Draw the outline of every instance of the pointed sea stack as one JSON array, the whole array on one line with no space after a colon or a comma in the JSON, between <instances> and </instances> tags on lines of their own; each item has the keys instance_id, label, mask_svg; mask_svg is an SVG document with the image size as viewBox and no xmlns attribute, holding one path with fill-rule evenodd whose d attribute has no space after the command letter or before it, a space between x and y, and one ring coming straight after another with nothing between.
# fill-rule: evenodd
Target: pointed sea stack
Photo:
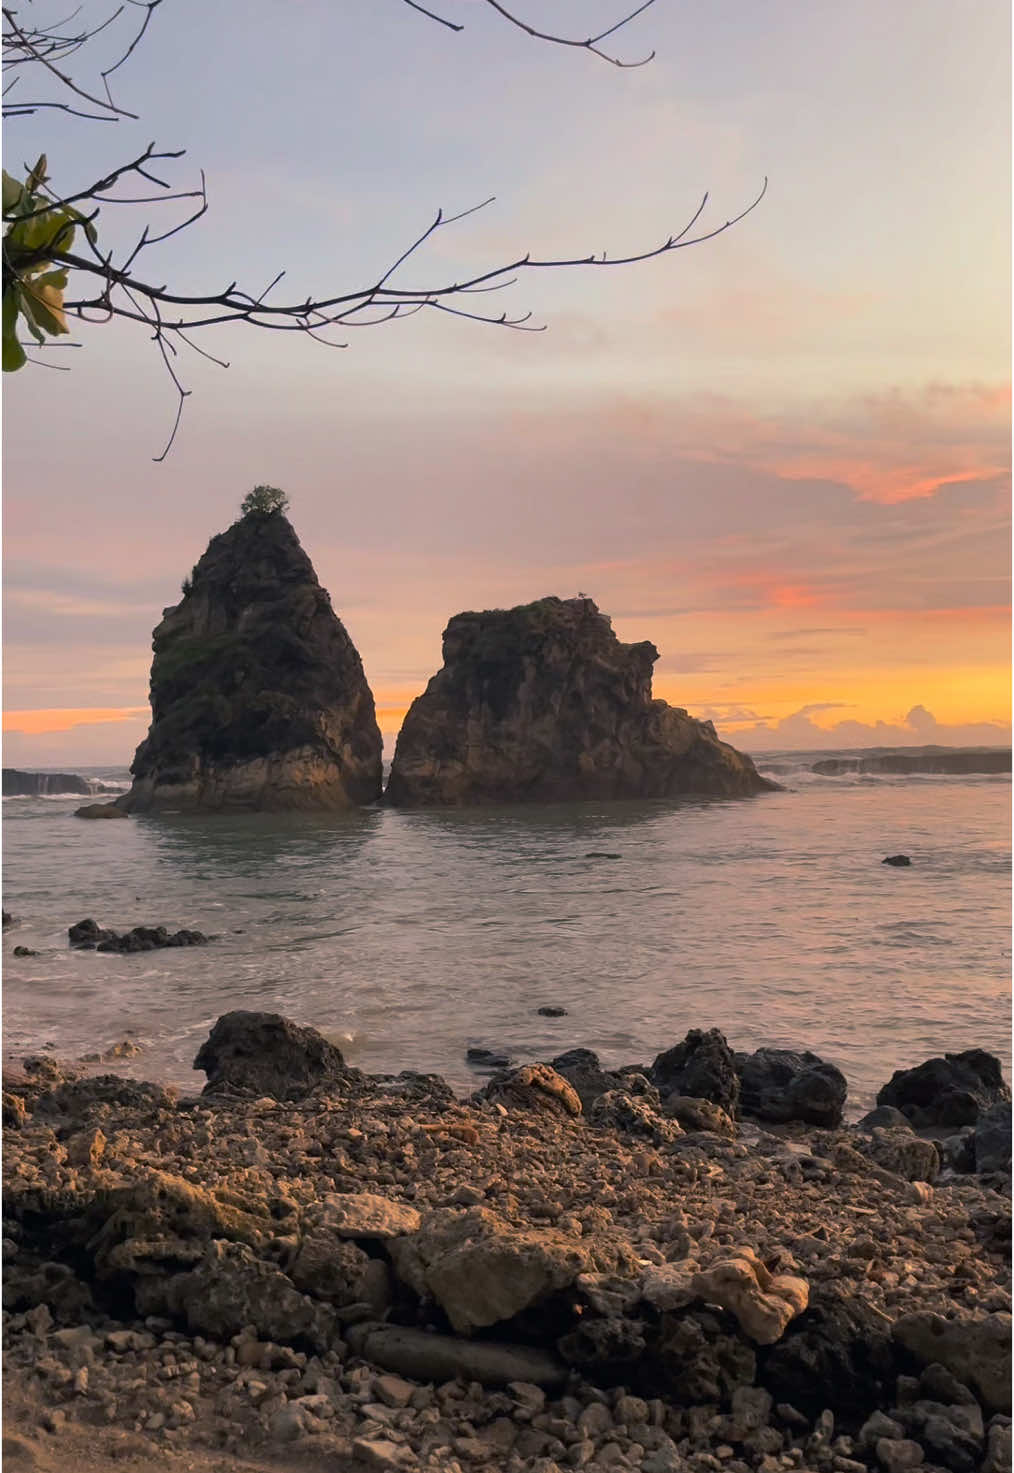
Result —
<instances>
[{"instance_id":1,"label":"pointed sea stack","mask_svg":"<svg viewBox=\"0 0 1014 1473\"><path fill-rule=\"evenodd\" d=\"M750 759L718 739L713 726L651 697L652 667L659 654L652 643L621 644L592 599L550 597L515 609L460 614L451 619L443 635L443 667L411 706L399 736L386 794L389 803L406 807L692 795L747 796L777 787L759 775Z\"/></svg>"},{"instance_id":2,"label":"pointed sea stack","mask_svg":"<svg viewBox=\"0 0 1014 1473\"><path fill-rule=\"evenodd\" d=\"M285 515L277 511L251 511L211 541L185 586L182 602L166 610L154 633L150 693L153 722L132 763L133 786L119 805L135 812L155 809L220 810L334 809L369 803L380 797L382 745L373 699L359 656Z\"/></svg>"}]
</instances>

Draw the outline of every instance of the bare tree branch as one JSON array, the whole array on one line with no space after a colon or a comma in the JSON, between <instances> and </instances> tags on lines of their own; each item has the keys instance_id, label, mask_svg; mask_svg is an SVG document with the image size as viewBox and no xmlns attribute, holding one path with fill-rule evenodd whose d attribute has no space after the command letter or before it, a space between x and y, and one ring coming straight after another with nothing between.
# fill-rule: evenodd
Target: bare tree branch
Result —
<instances>
[{"instance_id":1,"label":"bare tree branch","mask_svg":"<svg viewBox=\"0 0 1014 1473\"><path fill-rule=\"evenodd\" d=\"M654 59L655 50L636 61L625 61L600 48L599 43L621 30L654 4L656 0L645 0L632 11L602 31L585 39L567 37L542 30L510 11L497 0L483 0L486 4L509 23L533 38L558 45L586 50L615 66L626 69L640 67ZM456 23L422 5L416 0L402 0L406 5L451 30L458 33L464 29L463 23Z\"/></svg>"}]
</instances>

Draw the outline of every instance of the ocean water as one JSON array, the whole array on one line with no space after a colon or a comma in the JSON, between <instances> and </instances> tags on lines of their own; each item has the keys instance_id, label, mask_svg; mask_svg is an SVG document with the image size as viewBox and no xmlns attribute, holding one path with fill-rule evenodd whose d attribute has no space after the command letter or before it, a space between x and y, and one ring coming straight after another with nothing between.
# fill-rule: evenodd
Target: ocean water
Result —
<instances>
[{"instance_id":1,"label":"ocean water","mask_svg":"<svg viewBox=\"0 0 1014 1473\"><path fill-rule=\"evenodd\" d=\"M336 815L144 816L121 822L84 822L71 816L82 798L4 799L4 905L18 920L4 935L4 1056L49 1046L62 1058L100 1051L129 1036L143 1051L114 1069L199 1090L191 1060L218 1014L234 1008L275 1010L324 1031L358 1066L376 1072L437 1071L463 1091L481 1080L464 1061L469 1046L504 1050L519 1060L544 1059L578 1044L596 1050L609 1064L647 1062L694 1027L720 1027L735 1048L806 1047L839 1065L849 1080L849 1113L860 1113L893 1071L940 1052L984 1046L1011 1066L1010 777L817 777L809 766L826 753L759 755L756 763L787 790L744 801L631 802L410 813L377 808ZM196 927L216 937L210 946L123 956L69 950L66 927L88 916L117 930L140 924ZM128 781L122 769L77 769L105 780ZM885 867L884 855L910 854L911 868ZM564 1017L542 1018L536 1009L551 1003L568 1009ZM39 950L35 958L13 959L15 944Z\"/></svg>"}]
</instances>

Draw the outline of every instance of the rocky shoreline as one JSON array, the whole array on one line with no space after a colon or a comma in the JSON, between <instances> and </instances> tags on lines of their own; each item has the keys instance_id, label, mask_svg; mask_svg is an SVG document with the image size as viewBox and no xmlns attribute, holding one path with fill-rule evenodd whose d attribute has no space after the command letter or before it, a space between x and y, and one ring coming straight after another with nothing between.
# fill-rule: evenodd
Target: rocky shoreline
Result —
<instances>
[{"instance_id":1,"label":"rocky shoreline","mask_svg":"<svg viewBox=\"0 0 1014 1473\"><path fill-rule=\"evenodd\" d=\"M218 1022L196 1058L209 1083L197 1097L35 1056L4 1080L5 1452L14 1467L101 1467L276 1468L534 1473L639 1469L646 1473L862 1473L862 1469L997 1473L1010 1463L1010 1094L992 1057L974 1049L894 1075L872 1115L845 1128L833 1065L778 1049L733 1056L718 1030L692 1033L646 1067L607 1071L586 1050L499 1073L463 1101L437 1075L363 1076L322 1036L271 1014L229 1014Z\"/></svg>"}]
</instances>

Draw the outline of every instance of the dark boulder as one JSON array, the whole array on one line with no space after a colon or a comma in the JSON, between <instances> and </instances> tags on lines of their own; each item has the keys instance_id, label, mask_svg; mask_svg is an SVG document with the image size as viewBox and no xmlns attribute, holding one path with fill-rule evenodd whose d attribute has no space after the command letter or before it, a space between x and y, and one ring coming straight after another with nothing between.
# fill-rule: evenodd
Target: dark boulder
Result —
<instances>
[{"instance_id":1,"label":"dark boulder","mask_svg":"<svg viewBox=\"0 0 1014 1473\"><path fill-rule=\"evenodd\" d=\"M120 819L129 817L127 811L121 806L114 802L102 804L88 804L74 810L74 816L85 819L94 820Z\"/></svg>"},{"instance_id":2,"label":"dark boulder","mask_svg":"<svg viewBox=\"0 0 1014 1473\"><path fill-rule=\"evenodd\" d=\"M595 1052L577 1047L555 1057L550 1066L570 1084L579 1096L584 1112L588 1113L597 1099L608 1092L619 1090L634 1095L650 1094L656 1107L658 1103L658 1093L644 1075L636 1071L603 1069Z\"/></svg>"},{"instance_id":3,"label":"dark boulder","mask_svg":"<svg viewBox=\"0 0 1014 1473\"><path fill-rule=\"evenodd\" d=\"M80 947L94 947L100 942L109 938L113 933L102 928L91 918L87 918L68 928L69 945Z\"/></svg>"},{"instance_id":4,"label":"dark boulder","mask_svg":"<svg viewBox=\"0 0 1014 1473\"><path fill-rule=\"evenodd\" d=\"M894 1107L885 1105L877 1107L865 1114L855 1127L858 1131L871 1135L875 1128L906 1128L911 1129L911 1123L903 1113Z\"/></svg>"},{"instance_id":5,"label":"dark boulder","mask_svg":"<svg viewBox=\"0 0 1014 1473\"><path fill-rule=\"evenodd\" d=\"M798 1121L828 1128L841 1124L848 1084L839 1068L808 1051L762 1048L749 1055L741 1054L736 1056L741 1088L740 1105L742 1114L773 1123Z\"/></svg>"},{"instance_id":6,"label":"dark boulder","mask_svg":"<svg viewBox=\"0 0 1014 1473\"><path fill-rule=\"evenodd\" d=\"M284 1100L300 1099L316 1087L339 1083L348 1073L341 1051L314 1029L297 1025L278 1014L237 1010L220 1016L195 1058L193 1067L209 1076L203 1094L228 1089Z\"/></svg>"},{"instance_id":7,"label":"dark boulder","mask_svg":"<svg viewBox=\"0 0 1014 1473\"><path fill-rule=\"evenodd\" d=\"M776 1402L787 1402L813 1420L826 1408L833 1410L836 1420L846 1426L861 1423L891 1393L898 1368L889 1325L883 1315L857 1297L848 1300L829 1297L815 1300L789 1327L779 1342L759 1354L758 1382L772 1394Z\"/></svg>"},{"instance_id":8,"label":"dark boulder","mask_svg":"<svg viewBox=\"0 0 1014 1473\"><path fill-rule=\"evenodd\" d=\"M997 1103L981 1114L975 1127L973 1139L976 1171L980 1173L1010 1172L1012 1156L1012 1103L1008 1100Z\"/></svg>"},{"instance_id":9,"label":"dark boulder","mask_svg":"<svg viewBox=\"0 0 1014 1473\"><path fill-rule=\"evenodd\" d=\"M1011 1101L1011 1091L1003 1079L999 1059L982 1049L971 1049L960 1053L934 1057L911 1069L897 1071L877 1095L877 1105L895 1105L916 1127L939 1126L959 1126L973 1124L994 1105Z\"/></svg>"},{"instance_id":10,"label":"dark boulder","mask_svg":"<svg viewBox=\"0 0 1014 1473\"><path fill-rule=\"evenodd\" d=\"M558 1017L567 1015L567 1009L561 1006L555 1005L545 1005L540 1007L536 1010L538 1015L548 1017Z\"/></svg>"},{"instance_id":11,"label":"dark boulder","mask_svg":"<svg viewBox=\"0 0 1014 1473\"><path fill-rule=\"evenodd\" d=\"M165 926L151 927L138 926L123 934L109 933L97 944L96 951L107 953L138 953L164 948L174 948L208 944L209 938L200 931L185 929L170 934Z\"/></svg>"},{"instance_id":12,"label":"dark boulder","mask_svg":"<svg viewBox=\"0 0 1014 1473\"><path fill-rule=\"evenodd\" d=\"M14 919L11 913L4 909L2 912L2 927L5 929L14 923Z\"/></svg>"},{"instance_id":13,"label":"dark boulder","mask_svg":"<svg viewBox=\"0 0 1014 1473\"><path fill-rule=\"evenodd\" d=\"M675 1095L706 1099L720 1106L731 1116L737 1114L740 1092L740 1082L737 1074L735 1057L724 1036L719 1029L700 1030L694 1029L688 1032L683 1042L656 1056L651 1068L651 1078L663 1097Z\"/></svg>"},{"instance_id":14,"label":"dark boulder","mask_svg":"<svg viewBox=\"0 0 1014 1473\"><path fill-rule=\"evenodd\" d=\"M38 951L32 949L22 945L13 947L13 955L18 958L34 957L39 955Z\"/></svg>"},{"instance_id":15,"label":"dark boulder","mask_svg":"<svg viewBox=\"0 0 1014 1473\"><path fill-rule=\"evenodd\" d=\"M495 1050L477 1046L470 1046L466 1052L466 1062L470 1067L479 1071L495 1071L509 1068L514 1062L509 1054L501 1050Z\"/></svg>"},{"instance_id":16,"label":"dark boulder","mask_svg":"<svg viewBox=\"0 0 1014 1473\"><path fill-rule=\"evenodd\" d=\"M893 867L907 867L911 866L912 862L909 856L902 854L896 854L883 858L882 863Z\"/></svg>"}]
</instances>

